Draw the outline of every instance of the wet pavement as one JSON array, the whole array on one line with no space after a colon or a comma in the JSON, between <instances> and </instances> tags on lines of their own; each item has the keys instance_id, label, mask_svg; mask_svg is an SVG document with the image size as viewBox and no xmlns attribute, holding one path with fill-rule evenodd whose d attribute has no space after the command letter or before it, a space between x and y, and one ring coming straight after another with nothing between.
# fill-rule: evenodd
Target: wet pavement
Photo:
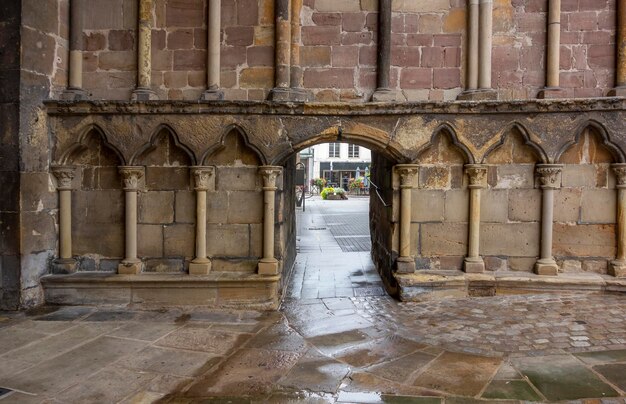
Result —
<instances>
[{"instance_id":1,"label":"wet pavement","mask_svg":"<svg viewBox=\"0 0 626 404\"><path fill-rule=\"evenodd\" d=\"M296 267L280 312L190 310L176 309L144 311L121 308L63 307L41 309L30 313L0 313L0 403L194 403L460 403L487 402L566 401L581 403L626 403L626 295L525 295L458 299L424 303L400 303L384 295L382 285L366 252L359 251L358 239L364 229L361 223L333 232L332 224L363 214L367 200L353 199L346 201L307 200L307 214L299 214L299 252ZM342 252L341 239L357 252Z\"/></svg>"}]
</instances>

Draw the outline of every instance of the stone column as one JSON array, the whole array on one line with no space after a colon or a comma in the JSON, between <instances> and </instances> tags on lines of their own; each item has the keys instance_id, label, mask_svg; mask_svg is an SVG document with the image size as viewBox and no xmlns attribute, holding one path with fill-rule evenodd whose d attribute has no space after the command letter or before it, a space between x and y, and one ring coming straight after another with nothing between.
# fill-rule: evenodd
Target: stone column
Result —
<instances>
[{"instance_id":1,"label":"stone column","mask_svg":"<svg viewBox=\"0 0 626 404\"><path fill-rule=\"evenodd\" d=\"M616 277L626 277L626 164L622 163L618 164L613 164L612 169L616 176L617 200L617 223L616 227L617 237L617 255L615 260L610 263L609 269L609 273Z\"/></svg>"},{"instance_id":2,"label":"stone column","mask_svg":"<svg viewBox=\"0 0 626 404\"><path fill-rule=\"evenodd\" d=\"M399 256L397 260L397 273L413 273L415 270L415 261L411 254L411 217L412 209L411 205L413 184L413 180L418 171L418 165L410 164L399 164L394 167L400 179L400 241Z\"/></svg>"},{"instance_id":3,"label":"stone column","mask_svg":"<svg viewBox=\"0 0 626 404\"><path fill-rule=\"evenodd\" d=\"M258 168L263 180L264 202L263 233L263 258L259 261L258 268L259 275L274 275L278 274L278 262L274 255L274 238L275 216L275 193L277 188L276 184L276 180L282 171L282 167L278 166L262 166Z\"/></svg>"},{"instance_id":4,"label":"stone column","mask_svg":"<svg viewBox=\"0 0 626 404\"><path fill-rule=\"evenodd\" d=\"M468 176L470 193L469 208L469 227L468 250L468 254L464 261L464 270L468 273L480 273L485 271L485 265L480 253L480 244L479 240L480 234L480 227L481 215L480 211L481 205L481 189L486 186L487 166L480 164L466 164L465 169Z\"/></svg>"},{"instance_id":5,"label":"stone column","mask_svg":"<svg viewBox=\"0 0 626 404\"><path fill-rule=\"evenodd\" d=\"M137 274L141 272L142 267L142 263L137 256L137 193L139 189L139 181L144 175L144 167L140 166L120 166L119 171L123 179L123 186L125 193L125 258L118 267L118 274Z\"/></svg>"},{"instance_id":6,"label":"stone column","mask_svg":"<svg viewBox=\"0 0 626 404\"><path fill-rule=\"evenodd\" d=\"M153 0L139 0L138 25L137 34L138 38L137 55L137 87L132 94L132 100L137 101L155 100L157 97L155 92L151 90L151 42L152 20Z\"/></svg>"},{"instance_id":7,"label":"stone column","mask_svg":"<svg viewBox=\"0 0 626 404\"><path fill-rule=\"evenodd\" d=\"M290 61L290 79L291 95L290 99L293 101L306 101L308 97L307 91L303 89L303 73L300 56L301 42L301 23L300 23L303 0L292 0L291 9L291 38Z\"/></svg>"},{"instance_id":8,"label":"stone column","mask_svg":"<svg viewBox=\"0 0 626 404\"><path fill-rule=\"evenodd\" d=\"M497 92L492 89L491 80L492 54L492 34L493 24L492 20L493 8L493 0L469 0L468 41L467 74L468 74L466 90L457 97L460 100L493 100L497 99Z\"/></svg>"},{"instance_id":9,"label":"stone column","mask_svg":"<svg viewBox=\"0 0 626 404\"><path fill-rule=\"evenodd\" d=\"M82 38L83 32L84 0L70 0L70 16L69 29L70 33L69 50L69 68L68 86L61 96L62 100L83 100L88 98L88 93L82 87L82 52L83 44Z\"/></svg>"},{"instance_id":10,"label":"stone column","mask_svg":"<svg viewBox=\"0 0 626 404\"><path fill-rule=\"evenodd\" d=\"M616 96L626 96L626 0L617 0L617 35L616 39L617 45L616 65L615 88L610 91L609 95Z\"/></svg>"},{"instance_id":11,"label":"stone column","mask_svg":"<svg viewBox=\"0 0 626 404\"><path fill-rule=\"evenodd\" d=\"M552 255L553 214L554 208L554 189L560 188L560 175L563 166L560 164L538 164L536 169L542 191L541 234L541 245L540 258L535 265L535 272L539 275L549 275L556 276L558 273L558 267Z\"/></svg>"},{"instance_id":12,"label":"stone column","mask_svg":"<svg viewBox=\"0 0 626 404\"><path fill-rule=\"evenodd\" d=\"M195 182L196 200L196 242L195 257L189 265L189 275L205 275L209 273L211 269L211 262L207 255L206 247L207 247L206 237L207 225L207 192L210 186L210 181L214 174L214 168L209 166L192 167Z\"/></svg>"},{"instance_id":13,"label":"stone column","mask_svg":"<svg viewBox=\"0 0 626 404\"><path fill-rule=\"evenodd\" d=\"M57 181L57 189L59 193L59 258L54 261L52 268L52 273L72 273L76 271L76 261L72 255L71 218L71 199L72 181L75 175L75 168L67 166L54 166L50 168Z\"/></svg>"},{"instance_id":14,"label":"stone column","mask_svg":"<svg viewBox=\"0 0 626 404\"><path fill-rule=\"evenodd\" d=\"M560 68L560 30L561 0L549 0L548 25L547 63L546 64L546 87L538 93L538 98L561 98L565 96L565 92L559 88L560 78L559 80Z\"/></svg>"},{"instance_id":15,"label":"stone column","mask_svg":"<svg viewBox=\"0 0 626 404\"><path fill-rule=\"evenodd\" d=\"M397 91L391 90L389 85L390 69L391 43L391 25L392 9L391 0L379 0L378 27L377 60L377 88L372 97L372 101L397 101L398 96Z\"/></svg>"},{"instance_id":16,"label":"stone column","mask_svg":"<svg viewBox=\"0 0 626 404\"><path fill-rule=\"evenodd\" d=\"M221 18L221 0L208 0L207 35L207 89L202 96L202 100L223 100L224 94L220 87L220 72L221 66L220 57L221 51L220 40Z\"/></svg>"},{"instance_id":17,"label":"stone column","mask_svg":"<svg viewBox=\"0 0 626 404\"><path fill-rule=\"evenodd\" d=\"M275 0L275 85L270 94L270 99L278 101L286 101L290 99L290 88L291 34L290 11L290 0Z\"/></svg>"}]
</instances>

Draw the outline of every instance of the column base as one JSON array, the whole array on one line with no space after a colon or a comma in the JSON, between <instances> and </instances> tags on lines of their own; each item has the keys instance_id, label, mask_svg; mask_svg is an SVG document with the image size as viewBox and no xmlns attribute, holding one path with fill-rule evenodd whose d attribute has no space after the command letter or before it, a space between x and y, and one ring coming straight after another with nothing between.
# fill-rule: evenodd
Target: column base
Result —
<instances>
[{"instance_id":1,"label":"column base","mask_svg":"<svg viewBox=\"0 0 626 404\"><path fill-rule=\"evenodd\" d=\"M467 257L464 260L464 272L469 273L481 273L485 272L485 265L483 260L482 257L475 257L471 258Z\"/></svg>"},{"instance_id":2,"label":"column base","mask_svg":"<svg viewBox=\"0 0 626 404\"><path fill-rule=\"evenodd\" d=\"M280 101L285 102L289 101L294 102L307 102L310 98L309 92L304 89L298 88L290 88L274 87L270 92L268 99L272 101Z\"/></svg>"},{"instance_id":3,"label":"column base","mask_svg":"<svg viewBox=\"0 0 626 404\"><path fill-rule=\"evenodd\" d=\"M558 266L553 259L539 259L535 265L534 270L537 275L552 276L558 276Z\"/></svg>"},{"instance_id":4,"label":"column base","mask_svg":"<svg viewBox=\"0 0 626 404\"><path fill-rule=\"evenodd\" d=\"M373 93L372 98L372 102L393 102L400 101L402 97L401 97L399 91L386 88L379 88Z\"/></svg>"},{"instance_id":5,"label":"column base","mask_svg":"<svg viewBox=\"0 0 626 404\"><path fill-rule=\"evenodd\" d=\"M277 275L278 273L278 261L275 259L261 259L258 264L258 274L261 275Z\"/></svg>"},{"instance_id":6,"label":"column base","mask_svg":"<svg viewBox=\"0 0 626 404\"><path fill-rule=\"evenodd\" d=\"M457 100L475 101L498 100L498 94L496 90L490 89L478 89L476 90L467 90L461 93L457 96Z\"/></svg>"},{"instance_id":7,"label":"column base","mask_svg":"<svg viewBox=\"0 0 626 404\"><path fill-rule=\"evenodd\" d=\"M626 86L618 86L620 87L616 87L608 92L607 96L616 97L626 97Z\"/></svg>"},{"instance_id":8,"label":"column base","mask_svg":"<svg viewBox=\"0 0 626 404\"><path fill-rule=\"evenodd\" d=\"M89 99L89 93L86 91L82 89L78 88L66 88L61 95L61 100L70 101L78 101L85 100Z\"/></svg>"},{"instance_id":9,"label":"column base","mask_svg":"<svg viewBox=\"0 0 626 404\"><path fill-rule=\"evenodd\" d=\"M626 261L622 261L616 260L610 263L608 273L613 276L621 278L626 278Z\"/></svg>"},{"instance_id":10,"label":"column base","mask_svg":"<svg viewBox=\"0 0 626 404\"><path fill-rule=\"evenodd\" d=\"M136 275L137 274L141 273L141 272L143 268L143 263L140 261L135 261L131 262L125 261L127 262L123 261L118 266L118 274Z\"/></svg>"},{"instance_id":11,"label":"column base","mask_svg":"<svg viewBox=\"0 0 626 404\"><path fill-rule=\"evenodd\" d=\"M73 258L68 258L66 259L57 259L52 262L51 267L51 274L68 274L76 272L78 266L77 261Z\"/></svg>"},{"instance_id":12,"label":"column base","mask_svg":"<svg viewBox=\"0 0 626 404\"><path fill-rule=\"evenodd\" d=\"M158 100L158 98L157 94L153 91L149 89L145 88L136 88L132 93L131 100L134 101L143 101Z\"/></svg>"},{"instance_id":13,"label":"column base","mask_svg":"<svg viewBox=\"0 0 626 404\"><path fill-rule=\"evenodd\" d=\"M400 257L397 259L396 266L396 273L405 274L410 274L415 272L416 268L415 260L411 257Z\"/></svg>"},{"instance_id":14,"label":"column base","mask_svg":"<svg viewBox=\"0 0 626 404\"><path fill-rule=\"evenodd\" d=\"M211 261L207 259L208 260L199 260L198 262L194 262L192 261L189 265L189 274L192 275L208 275L211 269Z\"/></svg>"},{"instance_id":15,"label":"column base","mask_svg":"<svg viewBox=\"0 0 626 404\"><path fill-rule=\"evenodd\" d=\"M539 99L551 99L566 98L567 94L567 92L563 89L559 87L546 87L538 92L537 97Z\"/></svg>"},{"instance_id":16,"label":"column base","mask_svg":"<svg viewBox=\"0 0 626 404\"><path fill-rule=\"evenodd\" d=\"M200 98L201 101L212 101L223 100L224 98L224 94L223 90L219 89L211 89L204 91Z\"/></svg>"}]
</instances>

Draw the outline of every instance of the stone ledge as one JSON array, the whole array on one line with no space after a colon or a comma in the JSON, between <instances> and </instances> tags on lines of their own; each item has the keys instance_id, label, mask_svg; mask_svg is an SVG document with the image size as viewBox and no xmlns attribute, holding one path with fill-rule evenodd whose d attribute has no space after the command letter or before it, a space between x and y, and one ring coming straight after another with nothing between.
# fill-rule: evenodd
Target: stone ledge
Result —
<instances>
[{"instance_id":1,"label":"stone ledge","mask_svg":"<svg viewBox=\"0 0 626 404\"><path fill-rule=\"evenodd\" d=\"M78 273L67 275L46 275L41 279L47 304L77 305L98 304L135 305L151 307L158 306L207 306L217 308L246 308L262 310L275 310L279 303L279 288L280 276L260 276L256 274L244 274L221 272L213 272L207 275L169 274L153 274L123 275L99 272L93 273Z\"/></svg>"},{"instance_id":2,"label":"stone ledge","mask_svg":"<svg viewBox=\"0 0 626 404\"><path fill-rule=\"evenodd\" d=\"M472 296L486 296L510 294L555 293L585 293L626 292L626 279L615 278L607 275L593 274L560 274L555 277L546 277L529 273L505 272L469 274L458 271L425 271L411 274L395 274L394 276L398 283L400 300L405 301L423 301L444 298L452 298Z\"/></svg>"},{"instance_id":3,"label":"stone ledge","mask_svg":"<svg viewBox=\"0 0 626 404\"><path fill-rule=\"evenodd\" d=\"M220 114L265 115L308 115L312 116L327 115L357 116L370 115L398 115L435 113L446 114L509 113L603 111L626 110L626 99L622 97L605 97L603 98L578 98L551 100L531 99L527 100L499 101L492 100L484 101L409 102L377 102L357 104L349 103L308 102L304 103L260 101L226 101L208 102L186 101L149 101L139 102L117 101L74 101L54 100L44 101L48 114L53 115L125 114Z\"/></svg>"}]
</instances>

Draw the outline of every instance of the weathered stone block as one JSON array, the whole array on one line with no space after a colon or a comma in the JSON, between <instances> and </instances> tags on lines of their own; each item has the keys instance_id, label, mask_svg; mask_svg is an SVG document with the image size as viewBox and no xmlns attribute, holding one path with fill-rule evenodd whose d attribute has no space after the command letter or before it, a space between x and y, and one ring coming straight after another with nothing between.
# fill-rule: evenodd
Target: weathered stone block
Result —
<instances>
[{"instance_id":1,"label":"weathered stone block","mask_svg":"<svg viewBox=\"0 0 626 404\"><path fill-rule=\"evenodd\" d=\"M195 191L175 191L175 223L195 223L196 215L196 195Z\"/></svg>"},{"instance_id":2,"label":"weathered stone block","mask_svg":"<svg viewBox=\"0 0 626 404\"><path fill-rule=\"evenodd\" d=\"M581 221L585 223L616 223L616 198L617 200L616 191L617 190L611 189L594 188L590 189L584 188L582 192L581 217Z\"/></svg>"},{"instance_id":3,"label":"weathered stone block","mask_svg":"<svg viewBox=\"0 0 626 404\"><path fill-rule=\"evenodd\" d=\"M528 272L532 272L535 270L536 258L522 257L509 257L508 262L509 267L508 269L512 271Z\"/></svg>"},{"instance_id":4,"label":"weathered stone block","mask_svg":"<svg viewBox=\"0 0 626 404\"><path fill-rule=\"evenodd\" d=\"M586 272L590 272L602 274L607 274L608 272L609 263L607 259L602 260L601 258L597 260L582 260L582 271Z\"/></svg>"},{"instance_id":5,"label":"weathered stone block","mask_svg":"<svg viewBox=\"0 0 626 404\"><path fill-rule=\"evenodd\" d=\"M249 230L249 226L245 224L208 224L207 229L207 251L210 256L249 257L249 241L250 237Z\"/></svg>"},{"instance_id":6,"label":"weathered stone block","mask_svg":"<svg viewBox=\"0 0 626 404\"><path fill-rule=\"evenodd\" d=\"M250 227L250 257L261 257L263 254L263 224L250 224L249 229Z\"/></svg>"},{"instance_id":7,"label":"weathered stone block","mask_svg":"<svg viewBox=\"0 0 626 404\"><path fill-rule=\"evenodd\" d=\"M216 190L220 192L227 191L239 191L260 190L260 177L257 167L223 167L217 167L216 180Z\"/></svg>"},{"instance_id":8,"label":"weathered stone block","mask_svg":"<svg viewBox=\"0 0 626 404\"><path fill-rule=\"evenodd\" d=\"M596 186L596 168L594 165L586 164L565 164L562 170L562 187L585 187L592 188Z\"/></svg>"},{"instance_id":9,"label":"weathered stone block","mask_svg":"<svg viewBox=\"0 0 626 404\"><path fill-rule=\"evenodd\" d=\"M163 257L163 252L164 241L163 238L163 226L159 225L142 224L138 224L137 229L137 250L139 257Z\"/></svg>"},{"instance_id":10,"label":"weathered stone block","mask_svg":"<svg viewBox=\"0 0 626 404\"><path fill-rule=\"evenodd\" d=\"M508 202L509 208L509 212L508 216L510 221L520 221L524 222L533 221L539 221L541 218L541 211L542 191L539 189L527 189L523 190L515 189L509 190L509 198Z\"/></svg>"},{"instance_id":11,"label":"weathered stone block","mask_svg":"<svg viewBox=\"0 0 626 404\"><path fill-rule=\"evenodd\" d=\"M234 191L229 193L228 198L228 217L227 222L232 224L241 223L263 223L263 193L254 191Z\"/></svg>"},{"instance_id":12,"label":"weathered stone block","mask_svg":"<svg viewBox=\"0 0 626 404\"><path fill-rule=\"evenodd\" d=\"M481 191L481 221L485 222L506 223L508 218L508 196L509 190L486 189Z\"/></svg>"},{"instance_id":13,"label":"weathered stone block","mask_svg":"<svg viewBox=\"0 0 626 404\"><path fill-rule=\"evenodd\" d=\"M481 226L480 243L481 247L480 252L486 255L528 257L534 257L538 256L540 242L539 238L540 232L540 227L539 223L527 223L495 224L483 223Z\"/></svg>"},{"instance_id":14,"label":"weathered stone block","mask_svg":"<svg viewBox=\"0 0 626 404\"><path fill-rule=\"evenodd\" d=\"M315 9L320 12L357 12L361 11L359 1L353 0L317 0L315 3Z\"/></svg>"},{"instance_id":15,"label":"weathered stone block","mask_svg":"<svg viewBox=\"0 0 626 404\"><path fill-rule=\"evenodd\" d=\"M57 242L56 217L44 211L38 212L23 212L20 219L21 239L21 250L22 254L28 254L32 252L38 252L46 250L53 250L56 246Z\"/></svg>"},{"instance_id":16,"label":"weathered stone block","mask_svg":"<svg viewBox=\"0 0 626 404\"><path fill-rule=\"evenodd\" d=\"M444 219L444 191L434 190L426 190L414 189L411 191L412 197L412 202L411 206L412 210L411 221L416 222L443 221Z\"/></svg>"},{"instance_id":17,"label":"weathered stone block","mask_svg":"<svg viewBox=\"0 0 626 404\"><path fill-rule=\"evenodd\" d=\"M19 175L19 182L9 173L3 173L0 176L0 187L3 191L3 196L0 200L0 210L17 211L19 207L10 202L14 200L19 205L19 199L9 197L15 190L13 187L19 183L21 194L21 199L22 209L26 211L34 211L42 209L49 209L57 206L58 195L51 181L50 174L46 172L40 173L34 173L24 172ZM4 183L5 179L10 179L8 183Z\"/></svg>"},{"instance_id":18,"label":"weathered stone block","mask_svg":"<svg viewBox=\"0 0 626 404\"><path fill-rule=\"evenodd\" d=\"M100 190L98 191L72 191L72 218L73 226L83 226L96 224L113 223L122 223L124 219L124 193L120 190Z\"/></svg>"},{"instance_id":19,"label":"weathered stone block","mask_svg":"<svg viewBox=\"0 0 626 404\"><path fill-rule=\"evenodd\" d=\"M454 223L423 223L420 227L421 255L428 256L465 255L467 251L468 228L466 224Z\"/></svg>"},{"instance_id":20,"label":"weathered stone block","mask_svg":"<svg viewBox=\"0 0 626 404\"><path fill-rule=\"evenodd\" d=\"M615 226L606 224L588 225L572 225L556 223L553 229L553 254L559 256L574 257L615 257Z\"/></svg>"},{"instance_id":21,"label":"weathered stone block","mask_svg":"<svg viewBox=\"0 0 626 404\"><path fill-rule=\"evenodd\" d=\"M146 187L150 190L183 190L190 189L190 173L188 167L146 167L145 173L146 183Z\"/></svg>"},{"instance_id":22,"label":"weathered stone block","mask_svg":"<svg viewBox=\"0 0 626 404\"><path fill-rule=\"evenodd\" d=\"M78 226L74 220L72 231L72 242L73 252L75 255L96 254L106 257L113 258L120 258L124 256L124 227L122 223L91 223L85 222Z\"/></svg>"},{"instance_id":23,"label":"weathered stone block","mask_svg":"<svg viewBox=\"0 0 626 404\"><path fill-rule=\"evenodd\" d=\"M449 188L450 184L450 169L446 166L421 166L419 173L419 184L420 188L435 189L444 189Z\"/></svg>"},{"instance_id":24,"label":"weathered stone block","mask_svg":"<svg viewBox=\"0 0 626 404\"><path fill-rule=\"evenodd\" d=\"M239 83L241 88L273 88L274 73L274 69L270 67L255 67L253 68L246 68L241 71Z\"/></svg>"},{"instance_id":25,"label":"weathered stone block","mask_svg":"<svg viewBox=\"0 0 626 404\"><path fill-rule=\"evenodd\" d=\"M580 217L580 209L582 194L582 190L577 188L563 188L555 190L554 221L559 222L566 223L564 222L577 223Z\"/></svg>"},{"instance_id":26,"label":"weathered stone block","mask_svg":"<svg viewBox=\"0 0 626 404\"><path fill-rule=\"evenodd\" d=\"M504 189L519 188L534 188L534 172L535 168L534 165L523 165L501 165L496 167L497 171L497 181L496 188Z\"/></svg>"},{"instance_id":27,"label":"weathered stone block","mask_svg":"<svg viewBox=\"0 0 626 404\"><path fill-rule=\"evenodd\" d=\"M228 192L208 192L207 195L207 219L208 223L226 223L228 219Z\"/></svg>"},{"instance_id":28,"label":"weathered stone block","mask_svg":"<svg viewBox=\"0 0 626 404\"><path fill-rule=\"evenodd\" d=\"M403 12L428 13L437 12L446 12L449 10L450 4L449 0L431 0L426 2L422 2L413 0L395 0L392 4L392 11Z\"/></svg>"},{"instance_id":29,"label":"weathered stone block","mask_svg":"<svg viewBox=\"0 0 626 404\"><path fill-rule=\"evenodd\" d=\"M444 220L447 222L468 222L469 212L469 190L456 190L450 190L445 192L444 215Z\"/></svg>"},{"instance_id":30,"label":"weathered stone block","mask_svg":"<svg viewBox=\"0 0 626 404\"><path fill-rule=\"evenodd\" d=\"M488 271L506 271L508 268L508 261L505 257L486 256L482 256L485 263L485 269Z\"/></svg>"},{"instance_id":31,"label":"weathered stone block","mask_svg":"<svg viewBox=\"0 0 626 404\"><path fill-rule=\"evenodd\" d=\"M139 212L138 219L139 223L150 223L157 224L172 223L174 220L174 197L175 193L172 191L150 191L140 193L138 197Z\"/></svg>"},{"instance_id":32,"label":"weathered stone block","mask_svg":"<svg viewBox=\"0 0 626 404\"><path fill-rule=\"evenodd\" d=\"M163 241L164 249L164 255L168 257L179 256L190 258L194 257L195 247L195 226L188 224L178 224L174 225L170 225L164 226L164 237Z\"/></svg>"}]
</instances>

